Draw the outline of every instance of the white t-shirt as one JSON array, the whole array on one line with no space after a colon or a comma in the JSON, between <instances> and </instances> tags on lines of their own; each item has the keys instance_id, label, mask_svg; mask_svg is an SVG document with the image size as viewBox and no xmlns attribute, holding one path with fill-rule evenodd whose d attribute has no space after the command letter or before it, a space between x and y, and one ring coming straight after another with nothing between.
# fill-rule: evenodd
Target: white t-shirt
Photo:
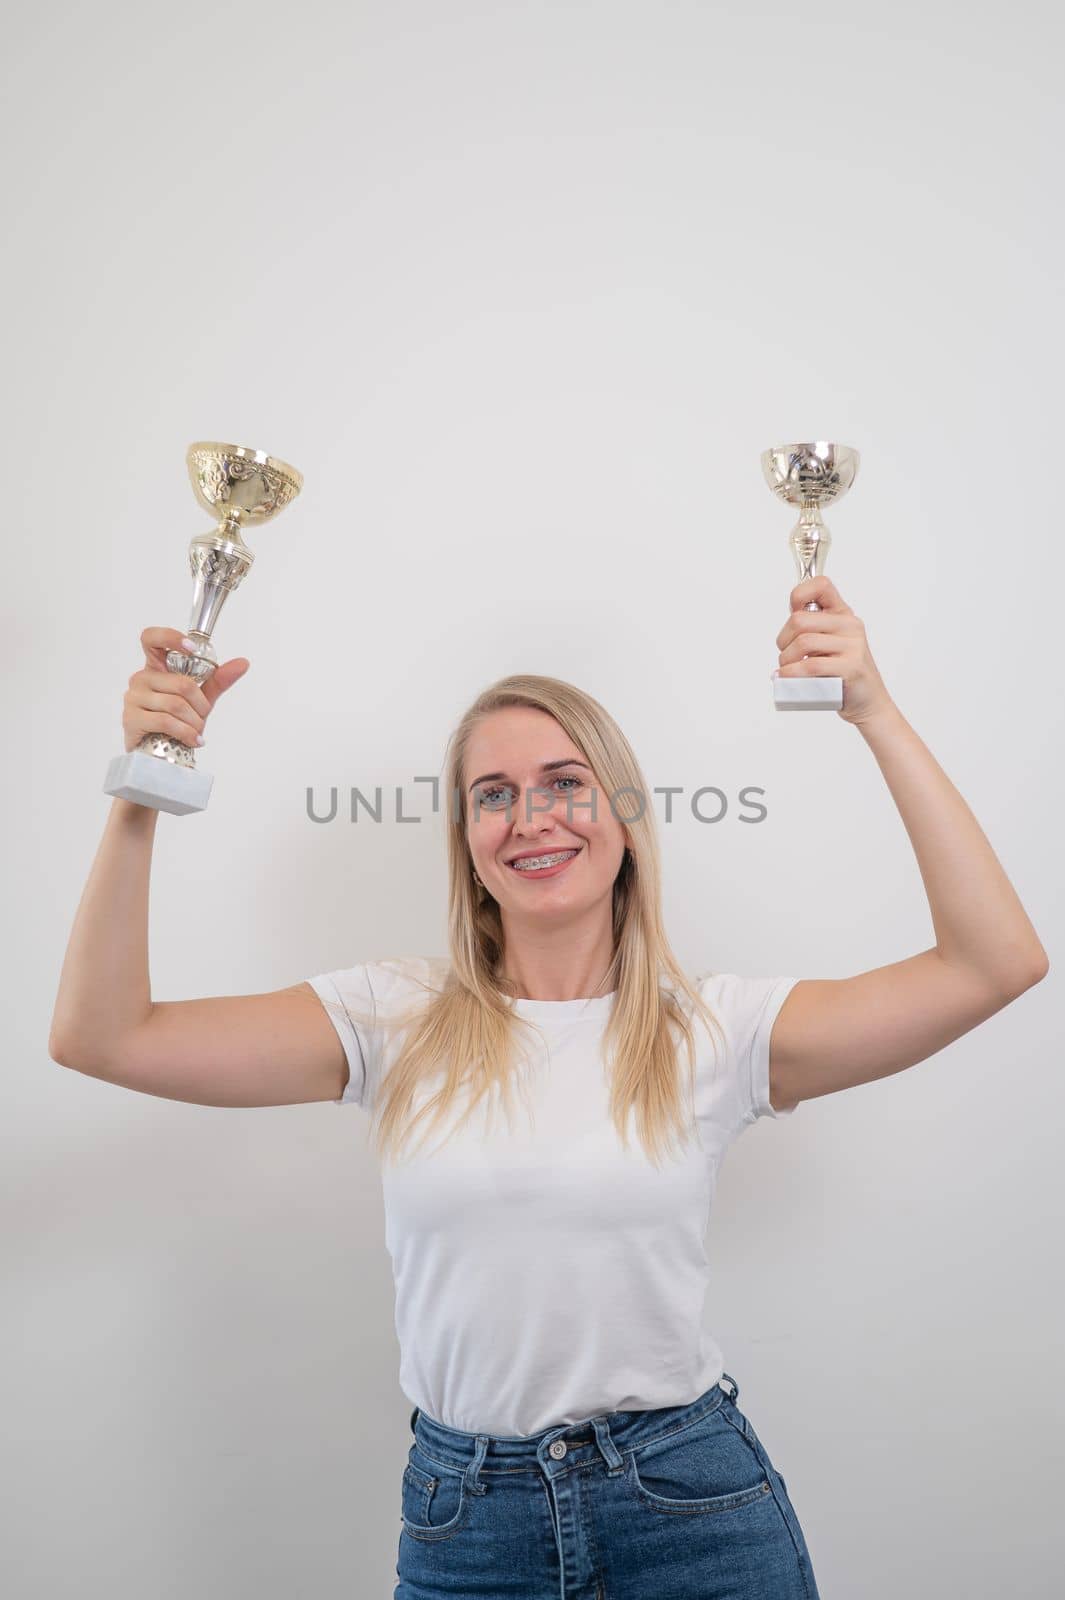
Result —
<instances>
[{"instance_id":1,"label":"white t-shirt","mask_svg":"<svg viewBox=\"0 0 1065 1600\"><path fill-rule=\"evenodd\" d=\"M598 1048L614 995L567 1001L514 1000L514 1011L540 1025L551 1048L529 1041L535 1067L516 1091L511 1126L497 1107L485 1142L485 1100L456 1133L453 1120L433 1130L415 1154L381 1166L387 1243L393 1264L401 1391L431 1418L458 1430L514 1439L611 1411L686 1405L717 1382L724 1369L722 1352L702 1326L710 1273L704 1239L717 1173L730 1142L759 1118L792 1115L772 1110L769 1099L769 1033L795 977L751 978L714 972L693 981L728 1037L715 1069L711 1038L698 1015L693 1024L696 1047L695 1107L700 1140L651 1165L629 1120L630 1149L622 1150L609 1110L609 1086ZM443 959L407 958L361 965L308 979L320 999L381 1016L426 994L415 978L441 987L448 965ZM384 1072L399 1053L399 1039L330 1011L349 1062L350 1079L338 1103L370 1108ZM679 1045L683 1105L687 1084L687 1051ZM416 1111L443 1080L436 1079L413 1100Z\"/></svg>"}]
</instances>

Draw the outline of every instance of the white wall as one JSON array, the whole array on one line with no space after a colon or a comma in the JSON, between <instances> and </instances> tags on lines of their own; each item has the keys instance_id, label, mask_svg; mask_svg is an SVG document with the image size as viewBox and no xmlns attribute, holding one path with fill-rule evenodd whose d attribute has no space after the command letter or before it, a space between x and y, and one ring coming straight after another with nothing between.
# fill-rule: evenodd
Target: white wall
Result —
<instances>
[{"instance_id":1,"label":"white wall","mask_svg":"<svg viewBox=\"0 0 1065 1600\"><path fill-rule=\"evenodd\" d=\"M509 669L544 671L582 684L618 716L656 784L766 788L767 821L663 824L668 928L688 967L839 977L917 952L934 939L920 879L902 826L861 734L834 716L778 716L768 680L792 584L788 514L761 482L759 452L784 439L837 438L863 452L855 490L831 515L830 575L864 621L887 687L976 811L1057 966L1045 983L925 1064L753 1129L729 1158L711 1230L718 1336L747 1412L789 1482L825 1600L1049 1595L1064 1554L1051 1445L1061 1425L1060 1223L1062 697L1060 15L1042 4L717 9L693 4L215 4L58 6L8 21L4 82L6 819L9 876L0 1583L19 1600L281 1600L391 1594L410 1403L400 1391L378 1180L361 1111L327 1105L230 1112L138 1096L63 1069L48 1058L47 1032L68 932L110 803L101 791L142 626L188 622L187 541L208 526L184 477L186 444L213 436L277 452L306 473L304 496L252 541L257 563L215 632L221 656L248 655L252 669L214 713L200 762L216 779L205 815L160 819L150 907L155 998L262 991L365 958L445 951L443 833L414 777L441 771L446 734L476 691ZM416 827L310 823L305 790L402 785ZM547 601L526 581L561 574Z\"/></svg>"}]
</instances>

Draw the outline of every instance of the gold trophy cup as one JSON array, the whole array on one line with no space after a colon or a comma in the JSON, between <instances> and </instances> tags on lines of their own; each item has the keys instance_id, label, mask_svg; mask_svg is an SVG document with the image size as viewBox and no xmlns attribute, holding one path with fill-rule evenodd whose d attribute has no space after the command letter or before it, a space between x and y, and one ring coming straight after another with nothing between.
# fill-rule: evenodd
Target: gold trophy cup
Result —
<instances>
[{"instance_id":1,"label":"gold trophy cup","mask_svg":"<svg viewBox=\"0 0 1065 1600\"><path fill-rule=\"evenodd\" d=\"M219 519L216 528L191 540L188 557L195 587L188 636L195 646L194 654L172 649L166 655L167 670L192 676L198 684L204 683L219 664L210 637L227 597L241 584L255 557L243 540L242 529L274 518L302 489L303 477L297 470L277 458L249 448L226 443L200 441L189 446L186 459L194 493L201 507ZM149 733L132 749L110 760L103 793L174 814L202 811L207 805L213 779L195 767L194 749L167 734Z\"/></svg>"}]
</instances>

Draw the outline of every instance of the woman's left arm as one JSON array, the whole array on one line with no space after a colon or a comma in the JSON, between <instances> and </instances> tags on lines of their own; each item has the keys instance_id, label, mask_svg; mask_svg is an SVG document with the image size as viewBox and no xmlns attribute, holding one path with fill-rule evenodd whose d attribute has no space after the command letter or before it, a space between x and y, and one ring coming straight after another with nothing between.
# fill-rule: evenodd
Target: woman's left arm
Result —
<instances>
[{"instance_id":1,"label":"woman's left arm","mask_svg":"<svg viewBox=\"0 0 1065 1600\"><path fill-rule=\"evenodd\" d=\"M1014 889L968 805L886 691L868 647L863 623L822 575L799 583L791 593L791 616L777 637L781 676L840 676L844 679L843 708L837 715L858 727L877 760L910 838L928 899L936 945L909 958L844 979L798 981L785 1000L772 1029L770 1052L770 1100L775 1109L789 1109L801 1101L887 1076L927 1058L995 1013L1047 975L1049 959ZM813 612L803 609L812 599L825 609Z\"/></svg>"}]
</instances>

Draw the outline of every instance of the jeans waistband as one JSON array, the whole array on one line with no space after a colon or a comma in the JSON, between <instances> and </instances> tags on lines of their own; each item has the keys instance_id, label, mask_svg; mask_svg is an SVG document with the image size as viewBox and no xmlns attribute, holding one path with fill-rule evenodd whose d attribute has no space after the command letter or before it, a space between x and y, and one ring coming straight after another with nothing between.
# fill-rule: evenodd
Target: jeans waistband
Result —
<instances>
[{"instance_id":1,"label":"jeans waistband","mask_svg":"<svg viewBox=\"0 0 1065 1600\"><path fill-rule=\"evenodd\" d=\"M727 1400L734 1405L739 1396L738 1384L729 1374L723 1372L721 1380L687 1405L646 1410L609 1412L577 1423L561 1424L527 1437L502 1437L464 1432L444 1426L415 1405L409 1423L419 1448L432 1460L463 1473L474 1492L485 1492L478 1475L528 1470L539 1464L552 1473L581 1466L600 1453L612 1473L622 1470L621 1452L641 1446L692 1425Z\"/></svg>"}]
</instances>

